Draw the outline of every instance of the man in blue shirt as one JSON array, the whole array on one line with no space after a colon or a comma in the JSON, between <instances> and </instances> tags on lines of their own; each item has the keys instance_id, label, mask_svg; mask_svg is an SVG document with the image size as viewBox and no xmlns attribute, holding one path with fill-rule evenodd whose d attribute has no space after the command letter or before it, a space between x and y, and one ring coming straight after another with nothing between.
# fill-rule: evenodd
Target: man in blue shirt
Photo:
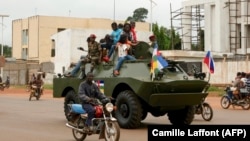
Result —
<instances>
[{"instance_id":1,"label":"man in blue shirt","mask_svg":"<svg viewBox=\"0 0 250 141\"><path fill-rule=\"evenodd\" d=\"M122 33L122 29L118 28L118 26L116 22L113 22L111 25L111 26L113 30L111 34L111 35L113 39L113 44L109 51L108 56L106 56L102 59L107 62L108 62L110 57L111 57L114 51L116 44L120 39L121 33Z\"/></svg>"}]
</instances>

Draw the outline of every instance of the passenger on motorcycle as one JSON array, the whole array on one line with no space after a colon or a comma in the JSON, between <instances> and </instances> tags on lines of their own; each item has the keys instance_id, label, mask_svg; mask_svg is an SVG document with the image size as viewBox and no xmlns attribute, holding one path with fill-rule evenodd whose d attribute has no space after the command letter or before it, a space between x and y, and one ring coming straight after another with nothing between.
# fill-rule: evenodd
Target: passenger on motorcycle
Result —
<instances>
[{"instance_id":1,"label":"passenger on motorcycle","mask_svg":"<svg viewBox=\"0 0 250 141\"><path fill-rule=\"evenodd\" d=\"M93 73L89 72L88 74L87 72L86 80L82 82L81 83L79 86L79 97L81 101L83 109L87 112L88 116L88 117L85 124L88 129L85 129L91 131L92 127L92 122L91 122L94 117L95 113L95 107L94 109L95 104L94 103L94 99L98 99L103 103L108 103L109 101L109 99L103 94L95 83L93 83L93 79L94 77Z\"/></svg>"},{"instance_id":2,"label":"passenger on motorcycle","mask_svg":"<svg viewBox=\"0 0 250 141\"><path fill-rule=\"evenodd\" d=\"M240 100L242 97L240 91L240 89L245 87L244 82L242 80L242 73L240 72L238 72L236 77L235 80L234 82L233 80L233 86L231 87L231 91L228 91L229 95L232 100L233 96L236 100Z\"/></svg>"},{"instance_id":3,"label":"passenger on motorcycle","mask_svg":"<svg viewBox=\"0 0 250 141\"><path fill-rule=\"evenodd\" d=\"M42 74L39 73L37 76L37 77L32 83L32 85L38 86L36 87L41 89L40 90L41 94L43 94L43 87L44 83L42 79Z\"/></svg>"}]
</instances>

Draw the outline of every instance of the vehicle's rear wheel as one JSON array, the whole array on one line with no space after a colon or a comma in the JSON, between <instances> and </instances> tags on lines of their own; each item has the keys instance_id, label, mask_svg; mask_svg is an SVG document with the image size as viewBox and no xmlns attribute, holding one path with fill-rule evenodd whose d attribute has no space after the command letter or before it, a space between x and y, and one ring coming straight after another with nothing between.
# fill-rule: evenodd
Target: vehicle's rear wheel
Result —
<instances>
[{"instance_id":1,"label":"vehicle's rear wheel","mask_svg":"<svg viewBox=\"0 0 250 141\"><path fill-rule=\"evenodd\" d=\"M136 128L140 126L142 115L142 107L140 102L134 93L134 92L127 90L126 91L122 91L118 96L116 100L116 104L117 109L115 112L115 117L116 117L121 128L125 128L130 129Z\"/></svg>"},{"instance_id":2,"label":"vehicle's rear wheel","mask_svg":"<svg viewBox=\"0 0 250 141\"><path fill-rule=\"evenodd\" d=\"M193 106L186 106L184 109L172 111L168 112L168 117L170 121L173 125L187 125L191 124L194 118L195 112L195 107Z\"/></svg>"},{"instance_id":3,"label":"vehicle's rear wheel","mask_svg":"<svg viewBox=\"0 0 250 141\"><path fill-rule=\"evenodd\" d=\"M76 93L72 90L68 91L65 97L64 104L64 109L65 115L67 120L70 121L71 119L71 117L69 113L69 109L68 104L70 104L79 103L79 99Z\"/></svg>"},{"instance_id":4,"label":"vehicle's rear wheel","mask_svg":"<svg viewBox=\"0 0 250 141\"><path fill-rule=\"evenodd\" d=\"M242 104L242 109L247 110L249 110L250 108L250 100L248 98L244 99L244 102Z\"/></svg>"}]
</instances>

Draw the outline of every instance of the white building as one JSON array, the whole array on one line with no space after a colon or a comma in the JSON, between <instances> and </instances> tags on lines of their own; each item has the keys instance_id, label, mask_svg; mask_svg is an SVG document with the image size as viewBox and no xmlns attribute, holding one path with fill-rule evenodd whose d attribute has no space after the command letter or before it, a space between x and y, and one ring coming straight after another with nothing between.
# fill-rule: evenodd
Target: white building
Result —
<instances>
[{"instance_id":1,"label":"white building","mask_svg":"<svg viewBox=\"0 0 250 141\"><path fill-rule=\"evenodd\" d=\"M197 11L193 10L198 6L204 11L204 20L205 42L205 51L209 50L213 52L224 53L232 53L240 55L245 55L250 53L250 23L250 1L246 0L184 0L182 3L182 15L183 37L184 49L191 49L192 31L193 21L199 17L194 17Z\"/></svg>"}]
</instances>

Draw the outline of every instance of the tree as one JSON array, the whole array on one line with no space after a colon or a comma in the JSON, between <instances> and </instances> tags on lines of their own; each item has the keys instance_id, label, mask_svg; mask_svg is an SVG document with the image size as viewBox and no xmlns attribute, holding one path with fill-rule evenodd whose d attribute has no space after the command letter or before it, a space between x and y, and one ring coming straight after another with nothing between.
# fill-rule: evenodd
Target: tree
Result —
<instances>
[{"instance_id":1,"label":"tree","mask_svg":"<svg viewBox=\"0 0 250 141\"><path fill-rule=\"evenodd\" d=\"M205 35L203 34L205 34L203 29L199 29L197 37L198 38L198 42L196 43L192 43L191 48L192 50L197 51L204 51L205 43Z\"/></svg>"},{"instance_id":2,"label":"tree","mask_svg":"<svg viewBox=\"0 0 250 141\"><path fill-rule=\"evenodd\" d=\"M180 50L181 48L181 39L178 33L174 30L168 29L162 26L160 28L157 23L155 24L153 24L153 32L157 39L157 40L159 47L160 50L171 50L172 48L172 43L174 48L174 50Z\"/></svg>"},{"instance_id":3,"label":"tree","mask_svg":"<svg viewBox=\"0 0 250 141\"><path fill-rule=\"evenodd\" d=\"M145 22L146 17L147 19L148 10L144 8L137 8L135 11L134 9L133 16L129 16L126 21L131 21L132 20L136 22Z\"/></svg>"},{"instance_id":4,"label":"tree","mask_svg":"<svg viewBox=\"0 0 250 141\"><path fill-rule=\"evenodd\" d=\"M11 57L12 55L12 48L10 46L4 45L3 48L3 55L6 57ZM2 48L1 50L2 45L0 43L0 54L2 54L1 52Z\"/></svg>"}]
</instances>

